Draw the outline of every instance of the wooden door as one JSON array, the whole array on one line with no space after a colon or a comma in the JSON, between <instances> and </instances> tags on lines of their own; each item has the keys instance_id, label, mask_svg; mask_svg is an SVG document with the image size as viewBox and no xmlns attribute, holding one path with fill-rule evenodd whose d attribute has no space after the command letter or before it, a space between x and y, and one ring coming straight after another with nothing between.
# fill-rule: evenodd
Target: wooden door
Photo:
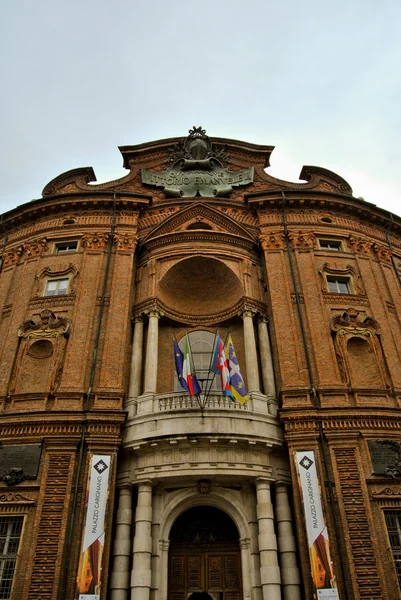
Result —
<instances>
[{"instance_id":1,"label":"wooden door","mask_svg":"<svg viewBox=\"0 0 401 600\"><path fill-rule=\"evenodd\" d=\"M240 600L242 595L241 586L241 576L240 553L238 549L230 548L220 548L211 546L197 551L193 548L177 547L170 551L169 562L169 573L168 577L169 585L169 600L187 600L192 593L210 593L215 600ZM193 600L197 600L196 595Z\"/></svg>"}]
</instances>

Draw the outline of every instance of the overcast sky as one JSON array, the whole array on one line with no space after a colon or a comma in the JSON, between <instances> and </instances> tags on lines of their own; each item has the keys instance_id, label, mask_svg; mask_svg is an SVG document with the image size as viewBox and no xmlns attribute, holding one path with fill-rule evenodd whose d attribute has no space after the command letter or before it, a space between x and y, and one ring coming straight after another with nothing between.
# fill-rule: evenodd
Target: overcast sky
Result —
<instances>
[{"instance_id":1,"label":"overcast sky","mask_svg":"<svg viewBox=\"0 0 401 600\"><path fill-rule=\"evenodd\" d=\"M192 125L202 125L210 136L227 137L274 146L269 174L296 182L303 165L316 165L332 170L348 180L356 196L401 215L401 34L401 2L397 0L278 1L256 0L169 0L2 0L0 9L1 83L0 105L2 118L1 155L2 172L0 213L40 196L44 186L58 174L77 167L93 166L99 183L126 175L117 146L140 143L166 137L185 136Z\"/></svg>"}]
</instances>

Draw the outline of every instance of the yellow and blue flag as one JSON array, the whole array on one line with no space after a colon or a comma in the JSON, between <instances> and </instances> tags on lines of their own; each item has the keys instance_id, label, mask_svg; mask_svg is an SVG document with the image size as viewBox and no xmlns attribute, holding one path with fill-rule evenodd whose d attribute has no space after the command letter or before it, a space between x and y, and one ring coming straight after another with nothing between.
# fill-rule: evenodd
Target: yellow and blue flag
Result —
<instances>
[{"instance_id":1,"label":"yellow and blue flag","mask_svg":"<svg viewBox=\"0 0 401 600\"><path fill-rule=\"evenodd\" d=\"M235 400L236 400L242 404L248 403L248 394L241 373L231 336L229 336L226 345L226 353L229 371L230 390Z\"/></svg>"}]
</instances>

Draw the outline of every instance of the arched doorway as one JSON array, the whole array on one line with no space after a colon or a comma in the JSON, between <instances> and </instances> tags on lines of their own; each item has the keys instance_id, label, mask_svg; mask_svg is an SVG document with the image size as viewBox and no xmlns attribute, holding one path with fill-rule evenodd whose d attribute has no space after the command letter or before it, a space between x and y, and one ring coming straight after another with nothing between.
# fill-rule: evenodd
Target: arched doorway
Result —
<instances>
[{"instance_id":1,"label":"arched doorway","mask_svg":"<svg viewBox=\"0 0 401 600\"><path fill-rule=\"evenodd\" d=\"M239 600L242 596L240 549L238 530L229 516L219 509L208 506L198 506L188 510L178 517L173 526L170 533L169 566L168 586L169 590L169 600Z\"/></svg>"}]
</instances>

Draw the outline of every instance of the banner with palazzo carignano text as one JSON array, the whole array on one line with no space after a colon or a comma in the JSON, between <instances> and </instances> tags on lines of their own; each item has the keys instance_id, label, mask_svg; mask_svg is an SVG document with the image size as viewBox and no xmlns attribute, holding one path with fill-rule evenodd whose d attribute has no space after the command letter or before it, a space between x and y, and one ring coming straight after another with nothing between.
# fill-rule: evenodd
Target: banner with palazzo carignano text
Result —
<instances>
[{"instance_id":1,"label":"banner with palazzo carignano text","mask_svg":"<svg viewBox=\"0 0 401 600\"><path fill-rule=\"evenodd\" d=\"M315 455L313 451L306 451L302 452L295 452L295 458L298 476L298 481L302 498L305 517L310 559L312 580L314 585L314 597L318 600L339 600L330 552L329 539L322 508L321 497L316 466Z\"/></svg>"},{"instance_id":2,"label":"banner with palazzo carignano text","mask_svg":"<svg viewBox=\"0 0 401 600\"><path fill-rule=\"evenodd\" d=\"M109 488L109 477L112 458L108 455L90 455L89 466L89 472L86 490L85 512L86 514L83 540L78 570L77 581L76 600L99 600L102 582L102 572L101 568L105 539L104 530Z\"/></svg>"}]
</instances>

